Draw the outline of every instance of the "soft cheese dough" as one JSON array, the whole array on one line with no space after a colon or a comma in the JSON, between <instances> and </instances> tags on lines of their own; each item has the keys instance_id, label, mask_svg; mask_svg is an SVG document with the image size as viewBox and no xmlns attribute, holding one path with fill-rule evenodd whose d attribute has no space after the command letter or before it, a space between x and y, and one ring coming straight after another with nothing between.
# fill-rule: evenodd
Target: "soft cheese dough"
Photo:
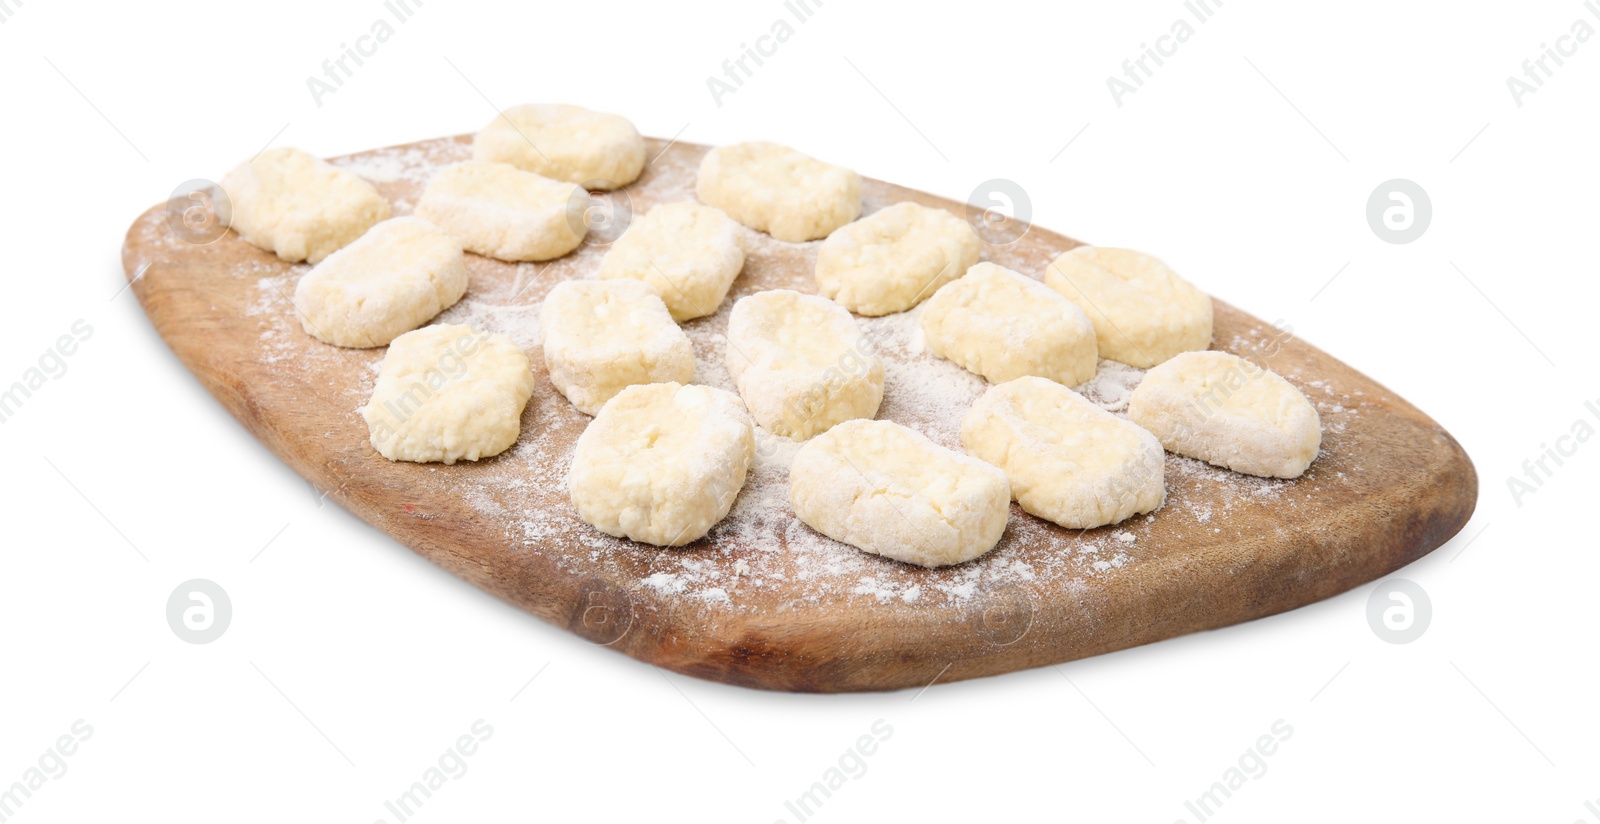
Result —
<instances>
[{"instance_id":1,"label":"soft cheese dough","mask_svg":"<svg viewBox=\"0 0 1600 824\"><path fill-rule=\"evenodd\" d=\"M834 231L819 247L815 270L818 292L854 312L868 316L878 316L910 310L950 281L962 276L979 259L980 241L967 222L943 209L928 208L912 202L901 202Z\"/></svg>"},{"instance_id":2,"label":"soft cheese dough","mask_svg":"<svg viewBox=\"0 0 1600 824\"><path fill-rule=\"evenodd\" d=\"M1184 351L1204 351L1210 346L1213 329L1213 309L1211 299L1159 260L1147 254L1125 249L1080 246L1056 258L1046 269L1045 283L1083 309L1095 327L1101 357L1141 368L1150 368Z\"/></svg>"},{"instance_id":3,"label":"soft cheese dough","mask_svg":"<svg viewBox=\"0 0 1600 824\"><path fill-rule=\"evenodd\" d=\"M715 313L745 262L741 227L718 208L692 202L661 204L632 222L622 237L613 244L600 266L599 279L630 278L651 284L661 296L675 320L680 322Z\"/></svg>"},{"instance_id":4,"label":"soft cheese dough","mask_svg":"<svg viewBox=\"0 0 1600 824\"><path fill-rule=\"evenodd\" d=\"M699 539L728 513L745 481L755 453L753 424L734 393L703 386L663 383L628 387L609 401L578 439L568 478L570 496L582 519L603 533L659 546L681 546Z\"/></svg>"},{"instance_id":5,"label":"soft cheese dough","mask_svg":"<svg viewBox=\"0 0 1600 824\"><path fill-rule=\"evenodd\" d=\"M442 324L409 332L394 339L385 355L372 396L360 412L369 426L371 445L391 461L440 462L451 464L460 459L475 460L498 454L517 442L521 415L535 387L528 357L507 335L486 333L466 326Z\"/></svg>"},{"instance_id":6,"label":"soft cheese dough","mask_svg":"<svg viewBox=\"0 0 1600 824\"><path fill-rule=\"evenodd\" d=\"M1243 473L1263 477L1296 478L1316 459L1321 443L1320 419L1313 405L1298 389L1278 375L1232 354L1209 351L1180 354L1150 370L1129 398L1128 415L1132 421L1154 434L1167 450Z\"/></svg>"},{"instance_id":7,"label":"soft cheese dough","mask_svg":"<svg viewBox=\"0 0 1600 824\"><path fill-rule=\"evenodd\" d=\"M429 222L415 217L400 217L380 223L356 241L326 258L298 281L293 300L305 331L329 344L359 348L381 346L423 324L456 303L466 291L469 281L461 245Z\"/></svg>"},{"instance_id":8,"label":"soft cheese dough","mask_svg":"<svg viewBox=\"0 0 1600 824\"><path fill-rule=\"evenodd\" d=\"M501 163L470 161L449 166L432 175L417 205L415 214L435 223L456 237L468 252L512 262L549 260L566 254L581 245L588 229L583 217L590 204L590 196L582 187L548 178Z\"/></svg>"},{"instance_id":9,"label":"soft cheese dough","mask_svg":"<svg viewBox=\"0 0 1600 824\"><path fill-rule=\"evenodd\" d=\"M1013 496L1026 512L1069 528L1084 529L1117 523L1137 514L1153 511L1164 501L1164 451L1153 434L1102 409L1059 383L1039 377L1024 377L990 388L963 417L960 440L969 454L1003 469L1009 479Z\"/></svg>"},{"instance_id":10,"label":"soft cheese dough","mask_svg":"<svg viewBox=\"0 0 1600 824\"><path fill-rule=\"evenodd\" d=\"M1007 524L1011 494L1005 474L990 464L939 446L918 432L889 421L856 420L844 422L811 440L797 452L790 470L790 502L799 518L818 532L867 552L928 568L968 562L996 546Z\"/></svg>"},{"instance_id":11,"label":"soft cheese dough","mask_svg":"<svg viewBox=\"0 0 1600 824\"><path fill-rule=\"evenodd\" d=\"M851 314L827 299L790 290L768 290L740 299L734 306L728 323L726 363L737 387L756 422L771 432L801 441L844 421L875 416L883 397L884 369L881 359L870 350Z\"/></svg>"},{"instance_id":12,"label":"soft cheese dough","mask_svg":"<svg viewBox=\"0 0 1600 824\"><path fill-rule=\"evenodd\" d=\"M579 185L591 190L610 190L630 184L640 175L646 160L646 143L631 123L623 117L563 104L524 104L507 109L477 134L474 143L474 159L508 164L553 179Z\"/></svg>"},{"instance_id":13,"label":"soft cheese dough","mask_svg":"<svg viewBox=\"0 0 1600 824\"><path fill-rule=\"evenodd\" d=\"M673 321L661 299L650 285L634 280L592 281L565 281L551 290L540 308L540 323L544 357L553 385L584 414L595 415L614 396L630 385L690 381L696 365L690 339Z\"/></svg>"},{"instance_id":14,"label":"soft cheese dough","mask_svg":"<svg viewBox=\"0 0 1600 824\"><path fill-rule=\"evenodd\" d=\"M740 223L784 241L799 242L821 238L857 218L861 211L861 178L853 171L828 164L784 146L761 140L714 148L706 153L698 170L696 195L702 202L718 207Z\"/></svg>"},{"instance_id":15,"label":"soft cheese dough","mask_svg":"<svg viewBox=\"0 0 1600 824\"><path fill-rule=\"evenodd\" d=\"M992 383L1001 383L1030 375L1048 378L1072 387L1092 379L1097 365L1097 346L1093 325L1078 307L1039 282L1004 267L985 262L973 266L965 275L941 288L919 311L928 350L980 375Z\"/></svg>"},{"instance_id":16,"label":"soft cheese dough","mask_svg":"<svg viewBox=\"0 0 1600 824\"><path fill-rule=\"evenodd\" d=\"M230 172L221 183L232 204L232 227L244 240L291 263L305 261L316 263L353 241L392 213L390 205L371 184L350 172L340 169L297 149L282 147L267 150Z\"/></svg>"}]
</instances>

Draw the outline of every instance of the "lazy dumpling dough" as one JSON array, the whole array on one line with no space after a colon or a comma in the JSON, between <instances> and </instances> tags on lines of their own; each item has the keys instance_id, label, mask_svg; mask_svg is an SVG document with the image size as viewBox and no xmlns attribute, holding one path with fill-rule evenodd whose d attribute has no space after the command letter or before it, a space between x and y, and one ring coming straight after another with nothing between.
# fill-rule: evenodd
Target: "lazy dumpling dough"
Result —
<instances>
[{"instance_id":1,"label":"lazy dumpling dough","mask_svg":"<svg viewBox=\"0 0 1600 824\"><path fill-rule=\"evenodd\" d=\"M1182 353L1149 371L1129 398L1128 418L1155 435L1167 450L1246 474L1264 477L1296 478L1317 458L1321 440L1320 418L1314 407L1298 389L1276 374L1230 353L1209 351Z\"/></svg>"},{"instance_id":2,"label":"lazy dumpling dough","mask_svg":"<svg viewBox=\"0 0 1600 824\"><path fill-rule=\"evenodd\" d=\"M359 348L384 346L403 333L416 328L456 303L467 290L469 278L460 244L429 222L415 217L400 217L380 223L356 241L329 256L298 281L293 300L305 332L336 346Z\"/></svg>"},{"instance_id":3,"label":"lazy dumpling dough","mask_svg":"<svg viewBox=\"0 0 1600 824\"><path fill-rule=\"evenodd\" d=\"M221 183L232 204L232 227L244 240L291 263L306 261L316 264L391 215L391 206L371 184L350 172L335 167L298 149L282 147L267 150L230 172Z\"/></svg>"},{"instance_id":4,"label":"lazy dumpling dough","mask_svg":"<svg viewBox=\"0 0 1600 824\"><path fill-rule=\"evenodd\" d=\"M568 477L570 496L582 519L604 533L658 546L682 546L701 538L728 513L746 479L755 452L752 422L734 393L703 386L665 383L630 386L611 399L579 437Z\"/></svg>"},{"instance_id":5,"label":"lazy dumpling dough","mask_svg":"<svg viewBox=\"0 0 1600 824\"><path fill-rule=\"evenodd\" d=\"M1044 377L1072 387L1092 379L1097 365L1097 346L1093 325L1078 307L1037 281L993 263L983 262L972 267L965 275L941 288L921 309L921 323L929 350L997 384L1028 375Z\"/></svg>"},{"instance_id":6,"label":"lazy dumpling dough","mask_svg":"<svg viewBox=\"0 0 1600 824\"><path fill-rule=\"evenodd\" d=\"M528 357L507 335L486 333L466 326L442 324L409 332L395 339L385 355L372 396L360 412L369 426L372 447L391 461L440 462L451 464L460 459L475 460L499 454L517 441L521 415L535 387Z\"/></svg>"},{"instance_id":7,"label":"lazy dumpling dough","mask_svg":"<svg viewBox=\"0 0 1600 824\"><path fill-rule=\"evenodd\" d=\"M474 160L509 164L545 177L580 185L590 190L609 190L628 185L639 176L645 164L646 145L632 123L623 117L563 104L524 104L507 109L477 134L474 143Z\"/></svg>"},{"instance_id":8,"label":"lazy dumpling dough","mask_svg":"<svg viewBox=\"0 0 1600 824\"><path fill-rule=\"evenodd\" d=\"M797 452L790 470L790 501L799 519L820 533L867 552L925 567L938 567L965 562L986 553L998 543L1007 523L1011 493L1005 474L992 465L940 446L918 432L889 421L853 420L841 424L811 440Z\"/></svg>"},{"instance_id":9,"label":"lazy dumpling dough","mask_svg":"<svg viewBox=\"0 0 1600 824\"><path fill-rule=\"evenodd\" d=\"M925 207L911 202L898 203L832 232L819 248L815 270L819 293L852 311L869 317L907 311L948 283L964 274L979 259L980 241L967 222L944 210Z\"/></svg>"},{"instance_id":10,"label":"lazy dumpling dough","mask_svg":"<svg viewBox=\"0 0 1600 824\"><path fill-rule=\"evenodd\" d=\"M1158 508L1164 499L1164 451L1153 434L1100 408L1062 384L1039 377L1025 377L990 388L964 416L961 427L961 442L969 454L1001 468L1009 478L1012 494L1025 511L1068 528L1087 529L1115 523Z\"/></svg>"},{"instance_id":11,"label":"lazy dumpling dough","mask_svg":"<svg viewBox=\"0 0 1600 824\"><path fill-rule=\"evenodd\" d=\"M588 232L584 217L590 203L590 195L580 186L553 180L500 163L469 161L446 167L431 177L416 207L416 214L436 224L457 238L468 252L511 262L548 260L564 255L579 246Z\"/></svg>"},{"instance_id":12,"label":"lazy dumpling dough","mask_svg":"<svg viewBox=\"0 0 1600 824\"><path fill-rule=\"evenodd\" d=\"M1044 283L1081 307L1095 327L1101 357L1141 368L1150 368L1184 351L1204 351L1210 346L1213 329L1213 309L1210 297L1177 275L1164 263L1149 255L1126 249L1080 246L1057 257L1047 268Z\"/></svg>"},{"instance_id":13,"label":"lazy dumpling dough","mask_svg":"<svg viewBox=\"0 0 1600 824\"><path fill-rule=\"evenodd\" d=\"M690 340L672 319L661 299L648 284L630 280L602 281L565 281L550 291L539 311L544 357L552 382L558 390L583 413L595 416L607 401L629 385L690 381L696 365Z\"/></svg>"},{"instance_id":14,"label":"lazy dumpling dough","mask_svg":"<svg viewBox=\"0 0 1600 824\"><path fill-rule=\"evenodd\" d=\"M787 290L768 290L742 298L733 306L727 332L726 363L738 389L756 422L773 433L802 441L845 420L874 417L883 398L884 368L881 359L871 352L851 314L825 298Z\"/></svg>"},{"instance_id":15,"label":"lazy dumpling dough","mask_svg":"<svg viewBox=\"0 0 1600 824\"><path fill-rule=\"evenodd\" d=\"M696 192L700 201L719 208L741 223L783 241L800 242L821 238L860 216L862 179L853 171L824 163L788 147L764 141L755 141L714 148L706 153L699 168Z\"/></svg>"},{"instance_id":16,"label":"lazy dumpling dough","mask_svg":"<svg viewBox=\"0 0 1600 824\"><path fill-rule=\"evenodd\" d=\"M692 202L661 204L632 222L624 234L611 247L599 268L599 279L628 278L643 281L655 287L675 320L681 322L715 313L745 262L741 227L718 208Z\"/></svg>"}]
</instances>

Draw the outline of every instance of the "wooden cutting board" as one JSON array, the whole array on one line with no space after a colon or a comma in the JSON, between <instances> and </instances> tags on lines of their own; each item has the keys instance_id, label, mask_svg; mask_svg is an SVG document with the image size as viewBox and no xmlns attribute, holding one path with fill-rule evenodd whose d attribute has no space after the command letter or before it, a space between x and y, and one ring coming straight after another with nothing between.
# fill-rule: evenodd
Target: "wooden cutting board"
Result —
<instances>
[{"instance_id":1,"label":"wooden cutting board","mask_svg":"<svg viewBox=\"0 0 1600 824\"><path fill-rule=\"evenodd\" d=\"M654 140L644 176L612 199L592 243L551 264L507 264L468 255L472 281L467 297L439 319L508 333L528 349L539 382L517 445L497 458L452 466L391 463L374 452L357 409L369 395L383 350L341 350L302 333L289 297L307 266L290 266L228 234L204 246L185 241L172 230L166 205L151 208L130 228L122 256L134 293L172 351L237 419L297 472L367 522L467 581L587 639L673 671L753 687L801 691L846 691L912 688L1068 661L1278 613L1338 594L1400 568L1444 543L1466 524L1477 501L1477 474L1458 442L1417 408L1330 356L1219 300L1214 347L1241 355L1286 376L1316 403L1325 429L1322 454L1306 475L1293 481L1257 480L1169 454L1165 507L1120 525L1083 532L1059 528L1014 509L998 548L962 566L930 571L871 556L826 539L797 521L784 503L787 463L795 447L763 435L757 466L728 519L703 540L683 549L660 549L602 536L577 519L562 482L573 444L588 420L552 390L538 348L537 307L555 282L591 276L627 216L659 203L693 199L694 172L706 147ZM983 381L922 351L914 313L861 322L888 364L887 398L881 413L959 449L955 424ZM734 299L770 287L812 291L816 244L788 244L749 231L750 257L721 312L686 324L699 360L695 381L729 387L720 338ZM359 154L332 161L373 181L400 214L409 213L432 169L470 156L465 135ZM984 227L984 258L1037 277L1053 257L1079 243L1038 227ZM965 205L869 179L864 188L866 214L904 199L965 214ZM1117 410L1139 373L1104 362L1090 397Z\"/></svg>"}]
</instances>

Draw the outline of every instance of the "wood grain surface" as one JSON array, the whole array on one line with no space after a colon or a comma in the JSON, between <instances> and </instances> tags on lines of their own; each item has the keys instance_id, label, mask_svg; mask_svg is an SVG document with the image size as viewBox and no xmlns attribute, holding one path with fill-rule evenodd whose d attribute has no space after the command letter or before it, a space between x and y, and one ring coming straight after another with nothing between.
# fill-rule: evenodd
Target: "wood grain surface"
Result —
<instances>
[{"instance_id":1,"label":"wood grain surface","mask_svg":"<svg viewBox=\"0 0 1600 824\"><path fill-rule=\"evenodd\" d=\"M468 255L472 284L464 301L438 319L507 332L528 349L540 387L523 417L519 444L497 458L451 466L392 463L375 454L357 410L370 392L382 351L334 349L301 332L289 297L307 267L286 264L229 234L199 246L173 232L165 203L140 216L128 233L122 259L134 293L173 353L244 426L302 476L358 516L459 577L583 638L676 672L752 687L799 691L848 691L914 688L1068 661L1291 610L1385 576L1443 544L1467 523L1477 500L1477 473L1457 441L1417 408L1330 356L1219 300L1214 347L1246 357L1287 377L1316 403L1324 425L1323 453L1307 474L1291 482L1249 478L1168 455L1168 501L1156 513L1090 532L1061 529L1014 509L1001 545L975 562L929 571L867 555L814 534L781 506L784 449L770 447L770 464L753 475L727 523L686 549L657 549L599 535L576 518L562 482L573 442L588 420L552 390L537 348L537 305L555 282L592 275L628 212L693 196L693 175L705 147L654 140L642 179L610 198L613 220L578 251L550 264L507 264ZM721 312L685 325L697 347L697 382L728 386L719 341L734 299L770 287L815 292L811 274L817 244L783 243L749 232L750 257ZM333 159L371 181L406 215L431 170L470 155L470 138L458 136ZM882 416L912 425L953 446L948 413L909 401L935 376L955 387L933 399L982 389L913 346L885 346L890 382ZM1037 277L1051 258L1079 243L1034 226L1015 241L986 225L984 258ZM866 213L906 199L966 214L961 204L869 179L864 190ZM889 338L911 327L892 318L863 324Z\"/></svg>"}]
</instances>

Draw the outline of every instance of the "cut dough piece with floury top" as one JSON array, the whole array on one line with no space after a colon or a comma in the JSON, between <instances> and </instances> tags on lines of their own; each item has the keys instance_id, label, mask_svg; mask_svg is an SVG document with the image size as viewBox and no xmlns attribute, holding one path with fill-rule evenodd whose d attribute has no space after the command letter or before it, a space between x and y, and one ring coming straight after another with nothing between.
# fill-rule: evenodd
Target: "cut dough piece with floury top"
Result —
<instances>
[{"instance_id":1,"label":"cut dough piece with floury top","mask_svg":"<svg viewBox=\"0 0 1600 824\"><path fill-rule=\"evenodd\" d=\"M1128 416L1132 421L1155 435L1167 450L1242 473L1261 477L1296 478L1317 458L1321 441L1320 418L1314 407L1301 391L1277 374L1229 353L1209 351L1180 354L1149 371L1129 399Z\"/></svg>"},{"instance_id":2,"label":"cut dough piece with floury top","mask_svg":"<svg viewBox=\"0 0 1600 824\"><path fill-rule=\"evenodd\" d=\"M1004 473L990 464L938 445L922 434L890 421L850 420L811 440L797 452L790 470L790 501L798 517L817 532L866 552L925 567L939 567L966 562L993 549L1004 532L1009 513L1010 486Z\"/></svg>"},{"instance_id":3,"label":"cut dough piece with floury top","mask_svg":"<svg viewBox=\"0 0 1600 824\"><path fill-rule=\"evenodd\" d=\"M416 214L435 223L456 237L467 251L508 262L541 261L563 256L582 244L588 229L584 216L590 205L590 195L580 186L553 180L500 163L470 161L449 166L433 175L416 207Z\"/></svg>"},{"instance_id":4,"label":"cut dough piece with floury top","mask_svg":"<svg viewBox=\"0 0 1600 824\"><path fill-rule=\"evenodd\" d=\"M363 235L368 229L391 216L391 206L371 184L350 172L335 167L298 149L282 147L267 150L230 172L220 184L232 203L231 226L246 242L273 253L284 261L317 263Z\"/></svg>"},{"instance_id":5,"label":"cut dough piece with floury top","mask_svg":"<svg viewBox=\"0 0 1600 824\"><path fill-rule=\"evenodd\" d=\"M853 171L823 162L787 147L762 140L714 148L706 153L698 170L696 193L700 201L719 208L744 225L783 241L800 242L826 237L836 229L856 219L861 214L861 178Z\"/></svg>"},{"instance_id":6,"label":"cut dough piece with floury top","mask_svg":"<svg viewBox=\"0 0 1600 824\"><path fill-rule=\"evenodd\" d=\"M598 275L601 279L628 278L642 281L654 286L676 321L681 322L716 313L744 264L743 229L718 208L692 202L660 204L632 223L611 247L601 265Z\"/></svg>"},{"instance_id":7,"label":"cut dough piece with floury top","mask_svg":"<svg viewBox=\"0 0 1600 824\"><path fill-rule=\"evenodd\" d=\"M298 281L293 301L305 331L325 342L342 347L365 348L387 345L398 336L420 326L459 301L468 287L469 277L460 243L429 222L415 217L400 217L378 224L355 242L329 256Z\"/></svg>"},{"instance_id":8,"label":"cut dough piece with floury top","mask_svg":"<svg viewBox=\"0 0 1600 824\"><path fill-rule=\"evenodd\" d=\"M1098 361L1094 326L1079 308L1039 282L1001 266L986 262L975 265L962 277L943 287L919 310L928 350L998 384L1026 376L1044 377L1072 387L1093 379Z\"/></svg>"},{"instance_id":9,"label":"cut dough piece with floury top","mask_svg":"<svg viewBox=\"0 0 1600 824\"><path fill-rule=\"evenodd\" d=\"M474 160L509 164L551 179L579 185L590 190L609 190L622 187L637 179L645 164L646 147L643 139L630 121L618 115L592 111L578 106L555 104L525 104L506 109L475 136L473 151Z\"/></svg>"},{"instance_id":10,"label":"cut dough piece with floury top","mask_svg":"<svg viewBox=\"0 0 1600 824\"><path fill-rule=\"evenodd\" d=\"M1210 347L1213 330L1213 308L1211 298L1176 274L1169 266L1149 255L1126 249L1080 246L1056 258L1046 269L1045 284L1079 306L1093 323L1098 339L1100 357L1147 369L1186 351L1204 351Z\"/></svg>"},{"instance_id":11,"label":"cut dough piece with floury top","mask_svg":"<svg viewBox=\"0 0 1600 824\"><path fill-rule=\"evenodd\" d=\"M978 263L981 242L967 222L944 210L925 207L911 202L901 202L834 231L819 247L815 270L818 292L859 315L878 316L909 310Z\"/></svg>"},{"instance_id":12,"label":"cut dough piece with floury top","mask_svg":"<svg viewBox=\"0 0 1600 824\"><path fill-rule=\"evenodd\" d=\"M566 281L554 287L541 305L540 320L544 357L553 385L586 415L596 415L608 400L630 385L691 381L696 365L691 342L671 317L661 299L648 284L632 280L590 281Z\"/></svg>"},{"instance_id":13,"label":"cut dough piece with floury top","mask_svg":"<svg viewBox=\"0 0 1600 824\"><path fill-rule=\"evenodd\" d=\"M1025 511L1067 528L1086 529L1112 524L1156 509L1164 501L1164 451L1153 434L1104 410L1067 387L1044 378L1025 377L990 388L970 409L961 423L961 442L969 454L1003 469L1010 481L1012 494Z\"/></svg>"},{"instance_id":14,"label":"cut dough piece with floury top","mask_svg":"<svg viewBox=\"0 0 1600 824\"><path fill-rule=\"evenodd\" d=\"M727 515L746 479L755 454L753 423L734 393L703 386L663 383L628 387L609 401L579 437L568 477L570 497L582 519L604 533L658 546L676 547L698 540Z\"/></svg>"}]
</instances>

